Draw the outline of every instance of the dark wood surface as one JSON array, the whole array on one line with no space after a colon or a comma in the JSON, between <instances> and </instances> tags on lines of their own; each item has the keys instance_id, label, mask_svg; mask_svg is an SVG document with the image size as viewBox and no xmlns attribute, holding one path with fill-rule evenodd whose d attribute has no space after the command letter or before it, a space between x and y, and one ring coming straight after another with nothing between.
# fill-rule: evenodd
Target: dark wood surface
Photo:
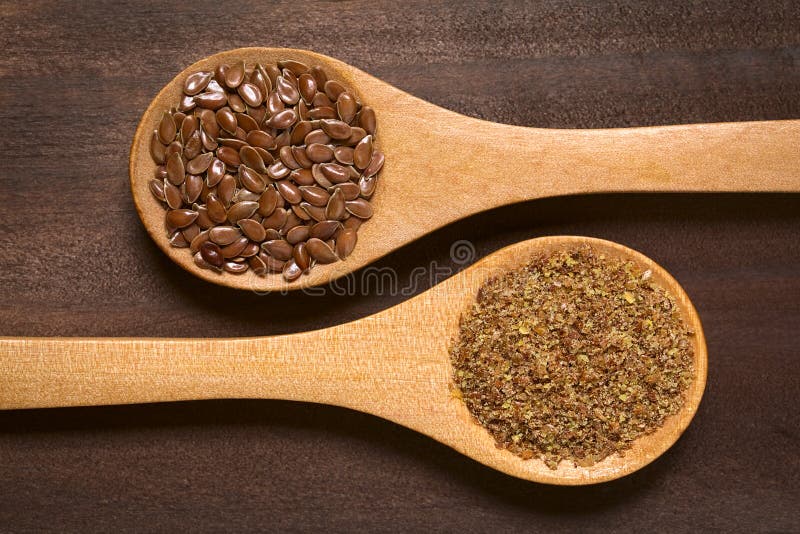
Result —
<instances>
[{"instance_id":1,"label":"dark wood surface","mask_svg":"<svg viewBox=\"0 0 800 534\"><path fill-rule=\"evenodd\" d=\"M219 288L188 277L159 252L139 224L128 192L127 155L138 117L161 86L186 65L210 53L245 45L305 47L345 60L420 97L459 112L500 122L550 127L610 127L696 122L800 118L800 5L796 1L735 2L468 2L152 2L0 2L0 118L0 335L131 336L239 336L303 331L356 319L398 303L408 296L259 296ZM503 208L460 221L380 261L406 278L416 266L452 266L448 247L459 238L472 241L480 256L521 239L548 234L582 234L615 240L646 253L671 271L690 294L704 321L710 349L707 395L692 426L674 447L654 464L624 479L592 487L562 488L527 483L492 471L420 435L377 418L337 408L276 401L224 401L0 413L0 531L405 531L670 530L800 531L800 436L796 419L800 409L800 194L723 195L610 195L557 198Z\"/></svg>"}]
</instances>

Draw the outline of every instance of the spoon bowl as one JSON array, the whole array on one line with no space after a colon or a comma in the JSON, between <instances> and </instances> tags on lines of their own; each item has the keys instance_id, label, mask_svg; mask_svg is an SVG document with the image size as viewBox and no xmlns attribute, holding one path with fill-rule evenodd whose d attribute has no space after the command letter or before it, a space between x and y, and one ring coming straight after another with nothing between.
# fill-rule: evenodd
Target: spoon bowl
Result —
<instances>
[{"instance_id":1,"label":"spoon bowl","mask_svg":"<svg viewBox=\"0 0 800 534\"><path fill-rule=\"evenodd\" d=\"M487 122L448 111L410 95L343 62L310 51L273 48L241 48L206 57L181 72L160 91L144 113L135 134L130 155L130 179L134 203L144 225L158 246L181 267L205 280L230 287L261 292L296 289L324 284L369 264L396 249L454 221L505 204L558 195L616 191L659 192L714 191L800 191L800 151L795 150L800 134L800 121L776 121L594 130L563 130L518 127ZM162 114L178 103L184 80L190 73L244 60L247 64L275 62L283 58L323 67L330 77L340 80L377 113L377 141L386 158L372 202L375 215L360 228L357 247L344 261L317 266L293 282L286 282L279 273L260 277L249 271L240 276L198 268L186 250L170 246L163 224L164 212L147 187L156 167L149 154L150 137Z\"/></svg>"},{"instance_id":2,"label":"spoon bowl","mask_svg":"<svg viewBox=\"0 0 800 534\"><path fill-rule=\"evenodd\" d=\"M566 485L590 484L614 479L636 471L664 453L688 427L702 398L707 376L707 352L701 322L690 300L677 281L651 259L618 243L592 238L563 236L532 239L501 249L418 296L375 315L322 330L287 335L241 339L147 339L0 338L0 409L140 403L225 398L268 398L314 402L345 407L379 416L423 433L488 466L513 476L544 483ZM590 244L597 252L634 261L643 269L651 269L653 282L668 291L675 299L684 322L694 331L693 342L695 374L680 412L668 418L661 428L634 441L623 457L615 454L587 468L563 460L554 471L538 459L526 460L496 447L492 436L472 418L465 404L451 393L452 373L449 351L461 315L474 300L480 286L489 277L524 264L532 255L581 245Z\"/></svg>"}]
</instances>

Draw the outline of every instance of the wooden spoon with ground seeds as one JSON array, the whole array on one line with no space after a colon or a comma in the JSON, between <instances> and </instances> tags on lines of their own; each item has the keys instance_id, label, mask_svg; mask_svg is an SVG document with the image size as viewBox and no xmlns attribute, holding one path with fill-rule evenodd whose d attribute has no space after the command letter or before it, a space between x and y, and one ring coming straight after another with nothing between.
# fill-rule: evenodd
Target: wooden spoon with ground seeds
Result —
<instances>
[{"instance_id":1,"label":"wooden spoon with ground seeds","mask_svg":"<svg viewBox=\"0 0 800 534\"><path fill-rule=\"evenodd\" d=\"M610 241L580 237L544 237L515 244L496 252L418 296L385 311L357 321L317 331L278 336L241 339L138 339L0 338L0 409L120 404L227 398L265 398L304 401L341 406L373 414L421 432L488 466L514 476L538 482L566 485L590 484L615 479L643 467L666 451L687 428L699 405L706 382L708 356L700 319L684 290L661 266L635 251ZM590 467L577 467L563 460L554 471L539 460L524 460L508 451L498 449L488 431L473 420L465 404L451 393L450 343L457 332L460 314L474 301L478 289L488 277L525 263L532 255L576 246L588 242L599 253L632 260L643 269L652 270L652 281L674 297L684 321L693 331L695 377L687 391L683 408L654 433L637 439L623 456L613 455Z\"/></svg>"},{"instance_id":2,"label":"wooden spoon with ground seeds","mask_svg":"<svg viewBox=\"0 0 800 534\"><path fill-rule=\"evenodd\" d=\"M528 128L491 123L451 112L409 95L343 62L312 52L292 49L244 48L221 53L202 59L179 74L158 94L144 114L135 135L130 156L130 180L136 208L150 235L165 253L185 269L209 281L239 289L265 291L308 287L322 284L353 271L430 232L469 215L506 204L550 196L602 192L711 192L800 191L800 120L710 124L595 130L567 130ZM221 274L195 266L189 251L171 247L164 231L164 212L147 188L155 167L149 155L149 140L158 118L179 100L185 76L201 70L212 71L219 63L233 64L239 61L267 64L285 58L323 67L330 77L340 80L377 113L377 139L386 159L373 200L374 216L358 231L358 244L346 260L314 267L309 273L288 284L277 274L260 277L249 271L242 275Z\"/></svg>"}]
</instances>

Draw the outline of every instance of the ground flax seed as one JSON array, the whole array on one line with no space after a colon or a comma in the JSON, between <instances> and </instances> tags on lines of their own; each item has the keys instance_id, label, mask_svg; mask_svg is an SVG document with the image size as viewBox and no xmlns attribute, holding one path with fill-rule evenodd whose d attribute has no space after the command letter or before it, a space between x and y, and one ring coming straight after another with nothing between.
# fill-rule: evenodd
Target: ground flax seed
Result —
<instances>
[{"instance_id":1,"label":"ground flax seed","mask_svg":"<svg viewBox=\"0 0 800 534\"><path fill-rule=\"evenodd\" d=\"M650 271L642 271L633 262L607 257L587 246L535 257L525 266L488 280L481 288L476 301L461 319L459 334L451 350L456 395L460 396L476 419L489 430L498 445L525 459L540 458L553 470L564 458L585 467L626 449L638 437L653 432L682 407L685 391L694 377L692 333L683 322L672 297L650 281Z\"/></svg>"}]
</instances>

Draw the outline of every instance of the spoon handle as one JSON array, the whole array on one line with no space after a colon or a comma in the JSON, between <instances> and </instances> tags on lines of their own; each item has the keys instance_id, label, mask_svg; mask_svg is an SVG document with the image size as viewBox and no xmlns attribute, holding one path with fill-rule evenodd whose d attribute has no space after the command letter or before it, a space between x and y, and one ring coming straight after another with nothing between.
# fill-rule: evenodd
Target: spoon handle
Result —
<instances>
[{"instance_id":1,"label":"spoon handle","mask_svg":"<svg viewBox=\"0 0 800 534\"><path fill-rule=\"evenodd\" d=\"M413 182L418 189L415 200L435 202L440 209L443 199L450 205L465 201L467 214L515 202L559 195L610 192L800 192L800 120L758 121L608 129L552 129L521 127L475 119L437 106L394 88L359 70L350 68L352 82L374 98L379 115L381 143L392 148L386 156L386 168L393 168L392 174Z\"/></svg>"},{"instance_id":2,"label":"spoon handle","mask_svg":"<svg viewBox=\"0 0 800 534\"><path fill-rule=\"evenodd\" d=\"M0 409L143 403L222 398L262 398L304 401L342 406L407 423L413 411L407 409L408 397L429 399L432 384L446 384L449 379L449 361L446 356L449 339L458 315L447 312L443 305L456 303L459 309L464 298L469 298L464 281L450 279L426 295L360 320L315 331L276 336L229 339L104 338L0 338Z\"/></svg>"},{"instance_id":3,"label":"spoon handle","mask_svg":"<svg viewBox=\"0 0 800 534\"><path fill-rule=\"evenodd\" d=\"M413 201L416 212L426 214L413 220L415 227L420 233L432 231L453 221L496 207L534 199L573 194L621 192L800 192L800 120L722 123L609 129L549 129L521 127L478 120L438 107L393 88L388 89L375 79L362 74L357 82L383 99L378 102L381 142L388 146L385 169L392 175L407 178L413 185ZM408 194L408 187L385 182L383 195ZM409 221L399 220L395 226L402 227Z\"/></svg>"},{"instance_id":4,"label":"spoon handle","mask_svg":"<svg viewBox=\"0 0 800 534\"><path fill-rule=\"evenodd\" d=\"M430 402L435 391L447 397L450 374L448 347L461 311L485 276L477 270L490 259L472 265L473 276L455 276L407 302L353 322L313 331L267 337L195 339L143 338L46 338L0 337L0 409L10 409L140 403L223 398L260 398L304 401L341 406L377 415L414 428L434 416L432 409L420 410L418 404ZM497 258L486 269L496 268Z\"/></svg>"},{"instance_id":5,"label":"spoon handle","mask_svg":"<svg viewBox=\"0 0 800 534\"><path fill-rule=\"evenodd\" d=\"M343 360L356 341L345 332L335 327L327 330L291 335L244 339L210 339L10 338L0 339L0 409L119 404L222 398L275 398L348 405L348 398L353 390L368 389L381 377L380 366L372 365L373 374L364 373L364 362L357 349L346 366Z\"/></svg>"},{"instance_id":6,"label":"spoon handle","mask_svg":"<svg viewBox=\"0 0 800 534\"><path fill-rule=\"evenodd\" d=\"M414 202L430 216L418 223L430 231L452 221L492 208L533 199L572 194L619 192L800 192L800 120L722 123L609 129L548 129L520 127L484 121L443 109L396 90L384 90L386 101L381 103L381 137L393 152L387 154L386 167L393 175L407 177L414 183ZM392 194L392 184L384 183L385 194ZM375 80L366 78L358 82L366 85Z\"/></svg>"},{"instance_id":7,"label":"spoon handle","mask_svg":"<svg viewBox=\"0 0 800 534\"><path fill-rule=\"evenodd\" d=\"M800 192L800 120L780 121L703 124L600 130L537 130L532 134L539 147L529 147L533 174L545 177L544 190L557 194L614 192Z\"/></svg>"}]
</instances>

